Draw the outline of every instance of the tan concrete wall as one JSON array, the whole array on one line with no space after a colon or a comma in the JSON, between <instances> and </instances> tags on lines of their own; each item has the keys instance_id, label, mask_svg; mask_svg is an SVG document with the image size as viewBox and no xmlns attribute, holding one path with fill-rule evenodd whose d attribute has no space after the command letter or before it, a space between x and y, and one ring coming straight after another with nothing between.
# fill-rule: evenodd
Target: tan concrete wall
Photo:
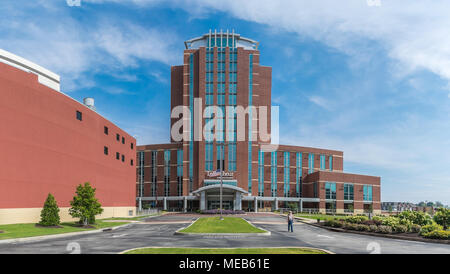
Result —
<instances>
[{"instance_id":1,"label":"tan concrete wall","mask_svg":"<svg viewBox=\"0 0 450 274\"><path fill-rule=\"evenodd\" d=\"M17 208L13 209L0 209L0 224L30 223L38 223L40 220L40 215L42 208ZM96 218L98 219L116 217L130 217L128 212L132 209L134 217L136 213L136 207L103 207L104 211L101 215L97 215ZM66 208L61 208L59 213L61 222L66 222L75 221L79 220L72 218L69 214L69 207L64 207Z\"/></svg>"}]
</instances>

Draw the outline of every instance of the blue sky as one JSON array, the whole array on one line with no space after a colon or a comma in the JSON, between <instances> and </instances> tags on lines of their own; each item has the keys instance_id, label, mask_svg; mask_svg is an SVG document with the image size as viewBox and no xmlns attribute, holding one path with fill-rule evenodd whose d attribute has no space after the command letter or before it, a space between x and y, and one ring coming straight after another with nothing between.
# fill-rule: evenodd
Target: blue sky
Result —
<instances>
[{"instance_id":1,"label":"blue sky","mask_svg":"<svg viewBox=\"0 0 450 274\"><path fill-rule=\"evenodd\" d=\"M97 111L139 139L139 144L164 143L169 141L170 87L170 65L181 65L185 39L196 37L213 29L233 29L242 35L260 41L261 63L273 68L272 103L280 106L280 143L344 150L344 170L348 172L382 176L382 201L441 201L450 205L450 84L450 17L450 5L445 1L381 1L379 6L368 5L366 0L334 1L277 1L255 0L243 1L173 0L169 1L149 0L81 0L81 6L68 6L65 0L18 1L2 0L0 6L0 47L39 64L61 75L63 92L80 101L87 96L95 98Z\"/></svg>"}]
</instances>

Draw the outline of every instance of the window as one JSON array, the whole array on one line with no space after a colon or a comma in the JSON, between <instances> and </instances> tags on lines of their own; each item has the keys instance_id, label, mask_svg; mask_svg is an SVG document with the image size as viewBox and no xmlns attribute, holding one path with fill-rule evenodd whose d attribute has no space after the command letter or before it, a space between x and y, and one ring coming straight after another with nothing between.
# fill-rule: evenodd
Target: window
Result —
<instances>
[{"instance_id":1,"label":"window","mask_svg":"<svg viewBox=\"0 0 450 274\"><path fill-rule=\"evenodd\" d=\"M363 188L363 197L364 201L372 201L372 186L370 185L364 185Z\"/></svg>"},{"instance_id":2,"label":"window","mask_svg":"<svg viewBox=\"0 0 450 274\"><path fill-rule=\"evenodd\" d=\"M325 166L326 159L325 155L320 155L320 170L325 170L326 167Z\"/></svg>"},{"instance_id":3,"label":"window","mask_svg":"<svg viewBox=\"0 0 450 274\"><path fill-rule=\"evenodd\" d=\"M109 134L109 130L108 127L104 126L104 132L107 136Z\"/></svg>"},{"instance_id":4,"label":"window","mask_svg":"<svg viewBox=\"0 0 450 274\"><path fill-rule=\"evenodd\" d=\"M122 137L122 144L125 144L125 139L126 138Z\"/></svg>"},{"instance_id":5,"label":"window","mask_svg":"<svg viewBox=\"0 0 450 274\"><path fill-rule=\"evenodd\" d=\"M82 113L80 111L76 111L76 119L80 121L82 121Z\"/></svg>"},{"instance_id":6,"label":"window","mask_svg":"<svg viewBox=\"0 0 450 274\"><path fill-rule=\"evenodd\" d=\"M122 162L126 161L125 160L125 156L123 154L122 156Z\"/></svg>"},{"instance_id":7,"label":"window","mask_svg":"<svg viewBox=\"0 0 450 274\"><path fill-rule=\"evenodd\" d=\"M332 182L326 182L325 185L325 199L336 199L336 183Z\"/></svg>"},{"instance_id":8,"label":"window","mask_svg":"<svg viewBox=\"0 0 450 274\"><path fill-rule=\"evenodd\" d=\"M120 158L120 153L118 152L116 152L116 159L119 160Z\"/></svg>"},{"instance_id":9,"label":"window","mask_svg":"<svg viewBox=\"0 0 450 274\"><path fill-rule=\"evenodd\" d=\"M331 156L329 156L329 170L332 171L333 169L333 157Z\"/></svg>"},{"instance_id":10,"label":"window","mask_svg":"<svg viewBox=\"0 0 450 274\"><path fill-rule=\"evenodd\" d=\"M132 143L130 145L132 150L133 148L134 150L134 143Z\"/></svg>"},{"instance_id":11,"label":"window","mask_svg":"<svg viewBox=\"0 0 450 274\"><path fill-rule=\"evenodd\" d=\"M116 140L119 141L120 141L120 135L118 134L116 134Z\"/></svg>"},{"instance_id":12,"label":"window","mask_svg":"<svg viewBox=\"0 0 450 274\"><path fill-rule=\"evenodd\" d=\"M134 164L134 162L132 158L130 161L130 165L133 166Z\"/></svg>"},{"instance_id":13,"label":"window","mask_svg":"<svg viewBox=\"0 0 450 274\"><path fill-rule=\"evenodd\" d=\"M354 200L354 188L353 184L349 184L347 183L345 184L344 185L344 200Z\"/></svg>"},{"instance_id":14,"label":"window","mask_svg":"<svg viewBox=\"0 0 450 274\"><path fill-rule=\"evenodd\" d=\"M313 173L314 171L314 154L310 153L308 157L309 157L308 160L308 165L309 169L308 170L308 174Z\"/></svg>"},{"instance_id":15,"label":"window","mask_svg":"<svg viewBox=\"0 0 450 274\"><path fill-rule=\"evenodd\" d=\"M104 154L107 155L108 155L108 147L105 146L104 149Z\"/></svg>"}]
</instances>

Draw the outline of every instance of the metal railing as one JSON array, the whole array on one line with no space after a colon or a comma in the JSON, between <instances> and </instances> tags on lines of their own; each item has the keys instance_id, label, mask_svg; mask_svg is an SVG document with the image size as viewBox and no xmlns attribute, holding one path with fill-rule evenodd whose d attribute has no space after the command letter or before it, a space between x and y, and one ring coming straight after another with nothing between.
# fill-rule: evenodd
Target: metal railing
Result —
<instances>
[{"instance_id":1,"label":"metal railing","mask_svg":"<svg viewBox=\"0 0 450 274\"><path fill-rule=\"evenodd\" d=\"M137 209L136 211L136 215L137 217L142 216L150 215L154 214L158 214L159 213L159 209L151 208L149 209L143 209L141 210Z\"/></svg>"}]
</instances>

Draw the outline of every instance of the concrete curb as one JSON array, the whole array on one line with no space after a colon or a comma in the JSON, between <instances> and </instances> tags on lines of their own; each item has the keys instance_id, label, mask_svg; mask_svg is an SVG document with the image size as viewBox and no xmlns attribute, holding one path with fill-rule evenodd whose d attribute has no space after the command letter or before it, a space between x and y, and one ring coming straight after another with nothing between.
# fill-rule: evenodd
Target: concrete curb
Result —
<instances>
[{"instance_id":1,"label":"concrete curb","mask_svg":"<svg viewBox=\"0 0 450 274\"><path fill-rule=\"evenodd\" d=\"M192 222L189 226L181 228L174 232L174 235L195 236L233 236L237 237L250 236L270 236L271 232L261 228L255 226L247 221L246 219L242 218L244 220L251 225L261 230L265 231L267 232L259 233L195 233L179 232L189 227L195 223L199 218L196 219L196 220Z\"/></svg>"},{"instance_id":2,"label":"concrete curb","mask_svg":"<svg viewBox=\"0 0 450 274\"><path fill-rule=\"evenodd\" d=\"M150 247L144 247L134 248L122 251L117 254L124 254L127 252L140 249L149 248L186 248L205 249L249 249L254 248L267 249L284 248L288 249L289 248L300 248L323 251L328 254L336 254L332 252L331 251L319 248L309 247L301 247L296 246L282 247L228 247L224 248L210 247L165 247L158 247L152 246Z\"/></svg>"},{"instance_id":3,"label":"concrete curb","mask_svg":"<svg viewBox=\"0 0 450 274\"><path fill-rule=\"evenodd\" d=\"M134 223L128 223L130 224L126 224L118 226L113 227L94 230L85 231L77 232L72 232L56 234L39 236L20 238L19 238L0 240L0 245L3 244L7 244L28 243L37 242L50 239L55 239L74 236L104 232L112 231L121 228L127 227L133 224Z\"/></svg>"}]
</instances>

